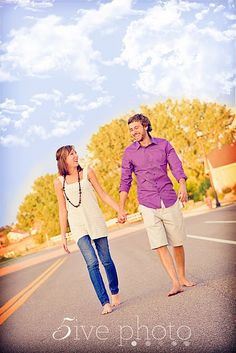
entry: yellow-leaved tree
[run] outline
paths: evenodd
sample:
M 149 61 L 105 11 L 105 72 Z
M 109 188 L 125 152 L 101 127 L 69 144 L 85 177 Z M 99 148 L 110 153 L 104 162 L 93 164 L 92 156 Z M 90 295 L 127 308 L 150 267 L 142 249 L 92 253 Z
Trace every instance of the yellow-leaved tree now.
M 197 99 L 191 100 L 184 99 L 180 101 L 176 101 L 169 99 L 164 102 L 158 103 L 151 106 L 141 105 L 140 112 L 149 117 L 153 128 L 152 136 L 157 137 L 165 138 L 172 144 L 183 163 L 184 169 L 188 177 L 187 185 L 189 196 L 196 201 L 202 198 L 205 191 L 204 186 L 209 187 L 209 182 L 204 173 L 204 159 L 206 154 L 211 150 L 231 142 L 235 140 L 235 130 L 232 126 L 235 116 L 229 107 L 215 103 L 210 103 L 202 102 Z M 116 119 L 100 128 L 97 133 L 93 135 L 88 146 L 91 158 L 100 181 L 105 190 L 117 200 L 119 197 L 119 188 L 122 156 L 125 148 L 132 142 L 128 130 L 127 119 L 136 112 L 131 113 Z M 127 210 L 131 213 L 137 211 L 137 200 L 135 184 L 135 179 L 133 185 L 130 191 L 127 206 Z M 100 204 L 107 218 L 115 216 L 115 211 L 111 210 L 107 205 Z M 177 183 L 170 173 L 175 189 L 179 189 Z

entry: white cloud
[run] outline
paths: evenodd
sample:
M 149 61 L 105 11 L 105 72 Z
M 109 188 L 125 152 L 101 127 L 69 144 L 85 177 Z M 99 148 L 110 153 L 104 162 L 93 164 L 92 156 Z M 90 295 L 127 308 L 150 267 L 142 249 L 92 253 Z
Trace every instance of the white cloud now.
M 0 136 L 0 144 L 7 147 L 18 146 L 27 146 L 28 144 L 27 140 L 26 140 L 23 138 L 17 137 L 19 136 L 9 134 L 9 135 L 4 136 Z
M 78 94 L 73 93 L 69 94 L 64 100 L 63 97 L 63 93 L 57 90 L 54 90 L 50 93 L 40 93 L 36 94 L 31 98 L 31 102 L 32 102 L 38 106 L 41 106 L 43 103 L 48 102 L 53 102 L 56 107 L 57 107 L 64 104 L 73 104 L 74 107 L 78 110 L 82 111 L 86 111 L 96 109 L 99 107 L 109 104 L 113 98 L 112 96 L 106 96 L 104 95 L 100 97 L 98 97 L 93 101 L 88 101 L 87 97 L 86 99 L 83 93 L 76 93 Z M 59 112 L 55 113 L 56 119 L 60 119 L 65 116 L 63 112 L 59 113 L 57 113 Z M 54 122 L 54 117 L 53 120 Z
M 29 108 L 21 113 L 20 118 L 21 119 L 16 120 L 14 123 L 15 128 L 21 128 L 24 124 L 27 119 L 29 119 L 30 115 L 35 111 L 35 108 L 29 107 Z
M 114 21 L 118 20 L 132 12 L 131 7 L 133 0 L 114 0 L 108 3 L 101 4 L 98 10 L 94 9 L 90 10 L 79 10 L 78 15 L 80 16 L 79 21 L 79 26 L 84 32 L 89 33 L 93 31 L 98 29 L 100 30 L 102 26 L 113 23 Z
M 82 121 L 79 119 L 74 120 L 67 118 L 63 120 L 50 119 L 51 126 L 47 125 L 47 127 L 42 125 L 37 124 L 33 124 L 30 126 L 19 136 L 19 134 L 7 134 L 4 136 L 0 136 L 0 144 L 6 147 L 21 146 L 27 146 L 35 140 L 35 138 L 39 138 L 43 140 L 47 140 L 51 138 L 67 136 L 69 135 L 82 125 Z M 6 122 L 6 125 L 10 122 L 3 118 L 0 122 L 0 131 Z
M 14 99 L 10 99 L 6 98 L 4 102 L 0 103 L 0 108 L 3 112 L 12 113 L 16 113 L 21 112 L 28 109 L 28 106 L 26 105 L 17 105 Z
M 70 135 L 76 129 L 82 125 L 82 121 L 80 120 L 75 120 L 73 121 L 68 119 L 68 120 L 61 121 L 57 122 L 56 126 L 53 128 L 50 134 L 50 137 L 60 137 Z
M 109 104 L 113 98 L 112 96 L 107 96 L 97 97 L 95 101 L 92 101 L 88 102 L 83 95 L 84 94 L 71 94 L 66 98 L 65 103 L 70 103 L 74 104 L 75 108 L 80 111 L 87 111 L 96 109 L 105 105 Z
M 96 100 L 83 105 L 77 105 L 76 108 L 81 111 L 87 111 L 96 109 L 105 105 L 109 104 L 113 98 L 114 97 L 108 96 L 104 96 L 106 97 L 98 97 Z
M 23 27 L 10 33 L 11 40 L 3 45 L 4 53 L 2 57 L 2 61 L 7 67 L 9 72 L 13 72 L 17 71 L 18 75 L 22 73 L 30 76 L 52 74 L 58 71 L 67 72 L 74 78 L 84 81 L 92 82 L 101 80 L 95 63 L 100 57 L 100 53 L 92 48 L 92 41 L 82 33 L 77 25 L 63 25 L 61 18 L 52 15 L 45 18 L 41 18 L 31 27 Z
M 67 97 L 65 101 L 66 105 L 68 103 L 72 103 L 76 104 L 85 103 L 86 100 L 85 99 L 83 94 L 81 93 L 77 94 L 71 94 L 68 96 Z
M 37 105 L 42 105 L 43 102 L 54 102 L 54 104 L 58 106 L 60 104 L 63 94 L 58 90 L 54 89 L 51 93 L 40 93 L 33 95 L 32 99 L 31 97 L 31 102 L 35 103 Z
M 230 94 L 231 90 L 235 87 L 236 81 L 235 76 L 236 78 L 236 75 L 231 74 L 228 72 L 220 72 L 218 75 L 217 73 L 215 78 L 217 82 L 218 81 L 220 87 L 221 87 L 225 94 Z
M 208 14 L 209 10 L 210 9 L 205 9 L 203 10 L 195 15 L 195 16 L 198 21 L 203 20 L 206 15 Z
M 21 145 L 25 146 L 37 139 L 47 140 L 52 138 L 66 136 L 72 133 L 83 124 L 82 120 L 78 117 L 78 118 L 71 119 L 71 115 L 76 116 L 75 110 L 84 111 L 94 110 L 104 105 L 109 104 L 113 97 L 107 96 L 97 97 L 94 101 L 90 101 L 81 93 L 77 94 L 73 93 L 64 98 L 64 94 L 58 90 L 55 89 L 50 92 L 40 93 L 34 94 L 30 100 L 33 105 L 31 106 L 24 104 L 16 104 L 15 100 L 7 98 L 2 102 L 0 104 L 0 130 L 2 134 L 0 144 L 8 147 L 12 146 Z M 50 103 L 54 104 L 49 110 L 48 108 Z M 32 112 L 36 113 L 31 117 Z
M 0 116 L 0 128 L 2 128 L 9 125 L 11 121 L 11 119 L 7 117 L 3 116 Z
M 141 19 L 131 22 L 123 39 L 123 49 L 121 55 L 116 61 L 122 64 L 127 64 L 130 69 L 136 70 L 138 77 L 135 84 L 136 88 L 143 94 L 158 97 L 158 99 L 163 99 L 171 96 L 175 98 L 181 98 L 185 96 L 190 98 L 197 97 L 201 99 L 217 99 L 220 95 L 233 90 L 232 80 L 234 68 L 232 50 L 233 52 L 233 38 L 235 35 L 233 26 L 229 27 L 223 31 L 217 28 L 218 21 L 214 21 L 214 26 L 209 27 L 203 26 L 202 21 L 200 28 L 192 22 L 191 17 L 186 17 L 187 6 L 181 7 L 178 2 L 170 1 L 163 6 L 156 6 L 147 11 L 146 15 Z M 223 84 L 219 77 L 223 78 L 227 81 Z M 204 12 L 207 17 L 208 13 Z M 208 16 L 212 15 L 212 11 Z
M 185 12 L 185 11 L 198 10 L 202 8 L 204 8 L 204 6 L 203 4 L 199 2 L 189 1 L 181 1 L 181 0 L 178 2 L 178 6 L 179 10 Z M 170 2 L 173 2 L 173 0 L 170 0 Z M 175 1 L 174 1 L 175 3 L 177 2 Z
M 214 10 L 215 13 L 222 12 L 225 8 L 225 6 L 224 5 L 221 5 L 217 6 Z
M 52 7 L 55 1 L 56 0 L 3 0 L 5 1 L 0 1 L 0 5 L 3 4 L 9 4 L 16 5 L 16 7 L 21 7 L 26 9 L 35 11 L 35 10 Z
M 119 30 L 118 25 L 117 27 L 113 26 L 115 27 L 110 27 L 101 31 L 101 33 L 100 31 L 101 35 L 105 36 L 109 36 L 112 35 Z
M 11 124 L 16 128 L 20 128 L 35 110 L 35 108 L 27 105 L 17 105 L 14 99 L 10 99 L 6 98 L 4 102 L 0 103 L 0 110 L 3 115 L 7 115 L 10 120 L 11 120 Z
M 235 21 L 236 19 L 236 15 L 234 14 L 229 13 L 225 13 L 225 17 L 229 20 Z
M 57 124 L 58 121 L 61 120 L 65 119 L 67 116 L 67 114 L 63 111 L 57 111 L 53 112 L 53 113 L 49 120 L 51 122 Z
M 231 8 L 235 8 L 236 4 L 235 6 L 235 0 L 228 0 L 228 6 Z
M 212 39 L 217 42 L 225 42 L 232 39 L 229 32 L 227 31 L 221 31 L 216 28 L 212 27 L 207 27 L 199 29 L 196 28 L 198 27 L 195 27 L 195 30 L 198 30 L 199 33 L 200 34 L 201 34 L 205 37 L 210 37 L 208 38 Z
M 42 139 L 46 139 L 48 138 L 48 134 L 46 130 L 43 126 L 37 125 L 34 125 L 30 126 L 27 130 L 26 134 L 27 138 L 36 136 L 40 137 Z
M 0 67 L 0 82 L 11 82 L 16 80 L 16 77 L 14 76 L 9 72 L 2 67 Z
M 4 76 L 8 80 L 10 75 L 19 77 L 22 75 L 47 77 L 60 72 L 60 74 L 66 73 L 73 79 L 91 83 L 94 89 L 100 89 L 105 77 L 99 73 L 99 67 L 102 63 L 101 52 L 93 46 L 92 34 L 102 27 L 113 27 L 115 22 L 130 12 L 131 8 L 132 0 L 114 0 L 105 4 L 101 4 L 97 10 L 84 10 L 78 19 L 71 20 L 69 24 L 64 24 L 62 18 L 55 15 L 51 15 L 35 19 L 35 23 L 11 31 L 9 35 L 9 40 L 2 45 L 3 53 L 1 60 L 5 70 L 10 74 Z

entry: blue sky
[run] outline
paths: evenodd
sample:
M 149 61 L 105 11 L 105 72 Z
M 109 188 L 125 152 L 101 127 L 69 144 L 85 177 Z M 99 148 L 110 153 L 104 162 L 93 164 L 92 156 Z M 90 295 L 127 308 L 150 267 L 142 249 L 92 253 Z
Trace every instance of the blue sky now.
M 235 55 L 236 19 L 235 4 L 233 0 L 217 1 L 201 1 L 117 0 L 99 1 L 85 0 L 0 0 L 1 26 L 0 59 L 0 116 L 1 200 L 0 226 L 15 222 L 18 207 L 30 190 L 34 180 L 39 176 L 56 172 L 55 150 L 63 144 L 75 144 L 80 156 L 86 156 L 86 147 L 92 135 L 102 125 L 121 115 L 133 110 L 138 111 L 140 104 L 152 104 L 166 99 L 197 98 L 207 101 L 214 101 L 231 106 L 235 106 Z

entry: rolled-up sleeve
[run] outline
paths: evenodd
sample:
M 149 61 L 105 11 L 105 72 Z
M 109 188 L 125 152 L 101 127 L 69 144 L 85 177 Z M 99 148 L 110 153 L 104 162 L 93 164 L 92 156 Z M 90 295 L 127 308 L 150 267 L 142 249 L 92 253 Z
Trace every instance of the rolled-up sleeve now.
M 130 189 L 132 183 L 132 179 L 133 165 L 131 161 L 130 162 L 129 154 L 126 150 L 123 155 L 122 161 L 121 174 L 121 178 L 119 192 L 124 191 L 128 193 Z
M 187 180 L 187 177 L 183 169 L 182 163 L 179 158 L 177 154 L 172 146 L 168 141 L 167 143 L 166 149 L 167 157 L 167 161 L 170 167 L 172 173 L 175 178 L 178 182 L 182 178 L 186 180 Z

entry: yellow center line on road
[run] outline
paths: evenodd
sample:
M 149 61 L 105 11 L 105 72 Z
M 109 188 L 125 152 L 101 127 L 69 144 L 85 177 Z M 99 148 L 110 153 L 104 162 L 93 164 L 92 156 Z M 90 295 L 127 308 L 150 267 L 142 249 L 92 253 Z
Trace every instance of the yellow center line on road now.
M 45 271 L 26 287 L 22 290 L 16 295 L 4 304 L 0 309 L 0 325 L 1 325 L 6 321 L 8 317 L 14 313 L 35 291 L 35 290 L 47 280 L 64 262 L 66 260 L 66 256 L 65 258 L 61 259 L 58 260 Z

